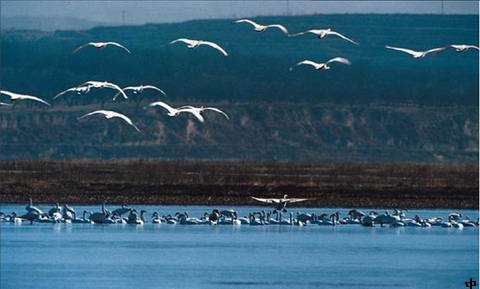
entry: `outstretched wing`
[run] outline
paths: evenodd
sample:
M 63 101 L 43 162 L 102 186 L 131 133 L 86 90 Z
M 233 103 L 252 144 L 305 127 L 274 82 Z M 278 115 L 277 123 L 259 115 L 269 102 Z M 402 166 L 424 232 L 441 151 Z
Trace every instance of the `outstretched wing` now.
M 212 42 L 206 41 L 200 41 L 199 45 L 207 45 L 221 52 L 223 55 L 228 56 L 228 53 L 221 47 L 217 44 Z
M 251 197 L 251 198 L 260 202 L 267 203 L 267 204 L 278 203 L 278 199 L 267 199 L 263 198 Z
M 178 112 L 180 113 L 185 112 L 190 113 L 196 117 L 199 121 L 203 123 L 204 121 L 204 119 L 200 112 L 196 109 L 190 109 L 186 108 L 188 109 L 179 109 Z
M 389 45 L 385 46 L 388 49 L 394 50 L 402 52 L 409 54 L 413 56 L 419 53 L 419 52 L 409 49 L 396 47 L 388 46 Z
M 155 102 L 151 103 L 150 102 L 149 107 L 152 107 L 159 106 L 165 109 L 170 113 L 174 113 L 175 109 L 173 108 L 169 105 L 164 102 L 160 101 Z
M 116 46 L 123 49 L 130 54 L 131 52 L 124 46 L 116 42 L 107 42 L 106 45 L 111 45 Z
M 53 99 L 55 99 L 67 93 L 72 91 L 76 91 L 77 88 L 75 87 L 71 88 L 70 88 L 61 92 L 54 97 Z
M 131 119 L 124 115 L 120 113 L 114 112 L 112 112 L 112 117 L 114 117 L 119 118 L 123 120 L 128 124 L 135 128 L 138 132 L 141 132 L 139 128 L 133 123 Z
M 92 41 L 91 43 L 90 41 L 89 43 L 82 45 L 75 49 L 72 53 L 73 54 L 84 48 L 88 46 L 93 45 Z
M 50 104 L 42 99 L 38 97 L 29 95 L 26 95 L 14 93 L 8 91 L 4 91 L 0 90 L 0 94 L 3 94 L 9 96 L 11 100 L 30 100 L 39 102 L 44 104 L 48 106 L 50 106 Z
M 276 28 L 280 29 L 283 33 L 288 35 L 289 32 L 288 31 L 286 27 L 282 25 L 276 24 L 271 24 L 273 25 L 268 25 L 265 27 L 270 28 Z
M 294 66 L 290 67 L 290 71 L 294 69 L 293 68 L 296 66 L 305 65 L 313 66 L 312 67 L 316 68 L 321 64 L 308 60 L 304 60 L 300 62 L 299 62 Z
M 441 47 L 439 48 L 435 48 L 425 51 L 425 55 L 433 53 L 439 53 L 446 50 L 448 48 L 446 47 Z
M 257 23 L 255 23 L 255 22 L 248 19 L 241 19 L 234 22 L 237 23 L 247 23 L 251 25 L 256 28 L 262 26 L 260 25 Z
M 351 63 L 348 59 L 340 57 L 336 57 L 326 62 L 329 63 L 336 62 L 348 65 L 352 64 Z
M 309 33 L 311 33 L 317 35 L 322 31 L 320 30 L 314 29 L 310 29 L 312 30 L 309 30 L 302 32 L 294 34 L 289 34 L 290 37 L 293 37 L 303 35 Z
M 79 120 L 92 115 L 101 114 L 105 116 L 106 116 L 107 112 L 108 111 L 102 110 L 96 110 L 98 111 L 94 111 L 83 115 L 82 116 L 77 118 Z
M 358 45 L 360 44 L 347 37 L 337 32 L 333 31 L 328 31 L 327 34 L 330 35 L 334 35 L 339 37 L 343 39 L 356 45 Z
M 123 99 L 128 99 L 127 95 L 125 93 L 118 85 L 111 83 L 105 83 L 104 85 L 105 87 L 117 90 L 118 92 L 113 98 L 113 100 L 117 100 L 115 99 L 119 96 L 117 95 L 121 95 L 125 98 Z
M 170 42 L 170 44 L 175 44 L 173 43 L 181 42 L 185 43 L 189 45 L 191 45 L 197 41 L 189 39 L 184 38 L 180 38 Z
M 166 93 L 164 91 L 157 87 L 152 85 L 146 85 L 145 84 L 144 89 L 151 89 L 155 90 L 159 92 L 165 96 L 166 96 Z
M 40 102 L 46 105 L 50 106 L 50 103 L 49 103 L 42 99 L 38 97 L 29 95 L 25 95 L 21 98 L 23 99 L 27 99 Z
M 284 199 L 285 201 L 289 203 L 293 203 L 306 201 L 309 199 L 302 198 L 304 199 L 300 198 L 291 198 L 287 199 Z
M 214 107 L 205 107 L 204 110 L 209 110 L 217 112 L 225 116 L 226 119 L 230 119 L 228 115 L 226 113 L 219 109 Z
M 12 104 L 11 104 L 0 102 L 0 106 L 12 106 Z

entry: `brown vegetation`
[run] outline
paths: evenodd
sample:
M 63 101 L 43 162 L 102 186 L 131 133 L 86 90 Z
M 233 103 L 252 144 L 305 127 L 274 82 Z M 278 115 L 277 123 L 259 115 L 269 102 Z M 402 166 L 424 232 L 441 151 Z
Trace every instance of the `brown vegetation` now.
M 478 166 L 409 165 L 351 164 L 310 164 L 194 161 L 64 161 L 1 161 L 0 166 L 0 202 L 12 202 L 25 203 L 31 196 L 36 203 L 66 202 L 73 204 L 87 204 L 105 202 L 114 203 L 145 204 L 212 205 L 216 204 L 231 205 L 250 205 L 257 204 L 249 196 L 270 197 L 278 197 L 288 194 L 292 197 L 304 197 L 312 199 L 301 206 L 330 207 L 471 208 L 478 208 Z

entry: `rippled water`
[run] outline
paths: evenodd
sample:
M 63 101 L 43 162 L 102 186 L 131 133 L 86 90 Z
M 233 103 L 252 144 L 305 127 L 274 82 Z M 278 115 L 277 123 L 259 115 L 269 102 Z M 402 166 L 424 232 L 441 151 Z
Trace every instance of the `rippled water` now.
M 354 225 L 331 227 L 312 225 L 301 227 L 279 226 L 207 226 L 158 225 L 148 224 L 141 226 L 128 225 L 28 224 L 16 225 L 0 224 L 1 244 L 0 288 L 185 288 L 410 288 L 464 288 L 466 279 L 478 277 L 478 228 L 466 228 L 461 230 L 436 227 L 430 228 L 370 228 Z M 157 209 L 161 214 L 187 210 L 194 216 L 199 216 L 212 207 L 154 207 L 142 206 L 150 213 Z M 439 216 L 445 217 L 449 211 L 433 210 L 409 211 L 409 217 L 419 213 L 422 217 Z M 12 206 L 2 205 L 0 210 L 7 213 L 12 211 L 23 212 L 25 206 Z M 240 216 L 260 208 L 239 207 Z M 76 207 L 77 213 L 86 210 L 98 211 L 99 207 Z M 462 211 L 476 221 L 478 211 Z M 332 209 L 304 209 L 305 211 L 332 212 Z

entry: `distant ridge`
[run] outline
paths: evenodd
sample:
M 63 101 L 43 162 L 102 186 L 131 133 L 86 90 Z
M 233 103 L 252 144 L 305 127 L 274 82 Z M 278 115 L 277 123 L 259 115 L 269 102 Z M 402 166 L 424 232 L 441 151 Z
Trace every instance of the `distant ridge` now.
M 2 17 L 1 16 L 0 23 L 1 30 L 37 30 L 44 31 L 67 30 L 84 30 L 93 28 L 99 26 L 116 26 L 116 23 L 99 22 L 76 18 L 68 17 L 63 17 L 21 16 Z

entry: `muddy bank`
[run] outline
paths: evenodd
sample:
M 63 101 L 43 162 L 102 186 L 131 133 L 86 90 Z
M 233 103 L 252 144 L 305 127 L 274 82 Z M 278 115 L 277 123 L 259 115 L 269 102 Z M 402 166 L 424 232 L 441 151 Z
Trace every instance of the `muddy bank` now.
M 103 162 L 89 161 L 48 162 L 44 161 L 1 161 L 0 166 L 0 202 L 11 203 L 25 203 L 31 196 L 36 203 L 96 204 L 105 201 L 110 203 L 181 205 L 257 205 L 249 196 L 272 197 L 280 197 L 286 194 L 292 197 L 304 197 L 312 199 L 301 206 L 314 207 L 440 208 L 478 209 L 478 166 L 433 165 L 377 164 L 301 164 L 240 162 L 116 161 Z

